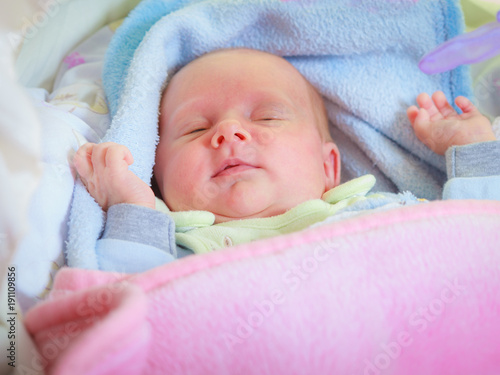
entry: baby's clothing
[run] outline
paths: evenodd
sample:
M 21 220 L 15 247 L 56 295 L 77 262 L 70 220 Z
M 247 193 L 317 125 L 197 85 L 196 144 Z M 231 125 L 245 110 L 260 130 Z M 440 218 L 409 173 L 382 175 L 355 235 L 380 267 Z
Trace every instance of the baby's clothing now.
M 321 221 L 359 200 L 372 199 L 381 195 L 373 194 L 366 196 L 376 183 L 375 177 L 371 175 L 366 175 L 347 182 L 325 193 L 322 198 L 307 201 L 282 214 L 270 217 L 238 220 L 234 220 L 214 225 L 215 217 L 213 213 L 204 211 L 170 212 L 165 204 L 159 199 L 156 207 L 173 218 L 176 228 L 176 241 L 177 245 L 190 249 L 195 253 L 204 253 L 239 244 L 279 235 L 298 231 L 306 228 L 313 224 Z
M 157 210 L 126 204 L 119 204 L 109 208 L 105 230 L 97 245 L 97 251 L 100 269 L 121 272 L 140 272 L 148 269 L 194 253 L 204 253 L 252 241 L 302 230 L 311 226 L 371 212 L 376 209 L 388 209 L 400 206 L 425 202 L 408 192 L 398 194 L 377 192 L 369 194 L 376 182 L 372 175 L 365 175 L 342 184 L 325 193 L 322 198 L 305 202 L 280 215 L 264 218 L 237 220 L 216 224 L 214 214 L 204 211 L 170 212 L 163 202 L 157 204 Z M 443 189 L 443 199 L 489 199 L 500 200 L 500 141 L 494 141 L 450 148 L 446 153 L 448 180 Z

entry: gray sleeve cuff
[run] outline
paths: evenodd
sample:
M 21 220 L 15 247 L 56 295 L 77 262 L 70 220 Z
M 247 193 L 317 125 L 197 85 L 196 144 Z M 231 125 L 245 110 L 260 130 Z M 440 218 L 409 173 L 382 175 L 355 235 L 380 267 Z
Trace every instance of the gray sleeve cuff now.
M 142 206 L 127 204 L 119 204 L 108 207 L 107 216 L 105 228 L 101 239 L 115 239 L 144 244 L 158 248 L 171 254 L 176 258 L 175 229 L 175 225 L 172 218 L 162 212 Z
M 500 175 L 500 141 L 492 141 L 460 146 L 451 146 L 446 152 L 446 162 L 448 179 L 459 177 L 485 177 L 489 176 Z

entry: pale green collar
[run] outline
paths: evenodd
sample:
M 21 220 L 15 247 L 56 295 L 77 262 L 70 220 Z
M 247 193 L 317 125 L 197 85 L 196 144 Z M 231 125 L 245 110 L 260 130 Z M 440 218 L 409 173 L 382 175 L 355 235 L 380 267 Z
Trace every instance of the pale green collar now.
M 354 179 L 337 186 L 324 193 L 321 199 L 311 200 L 303 203 L 280 215 L 266 218 L 234 220 L 229 222 L 221 223 L 226 226 L 265 227 L 273 226 L 273 222 L 277 222 L 281 223 L 289 221 L 288 219 L 304 216 L 300 213 L 312 212 L 319 203 L 322 206 L 325 202 L 333 205 L 349 198 L 364 197 L 373 187 L 376 181 L 373 175 L 368 174 Z M 164 202 L 157 198 L 156 205 L 156 209 L 170 215 L 173 219 L 176 225 L 176 232 L 185 232 L 196 228 L 200 228 L 214 225 L 215 219 L 215 215 L 208 211 L 184 211 L 174 212 L 170 211 Z

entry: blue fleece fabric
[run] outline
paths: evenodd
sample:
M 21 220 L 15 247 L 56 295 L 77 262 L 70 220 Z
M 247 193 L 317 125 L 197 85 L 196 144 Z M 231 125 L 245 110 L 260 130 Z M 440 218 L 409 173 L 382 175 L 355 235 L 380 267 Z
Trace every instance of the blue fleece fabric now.
M 118 30 L 108 50 L 104 68 L 103 80 L 112 117 L 112 124 L 103 141 L 112 141 L 126 145 L 131 151 L 135 161 L 130 169 L 148 183 L 151 179 L 157 135 L 158 108 L 164 83 L 175 71 L 193 59 L 212 50 L 227 47 L 249 47 L 285 56 L 324 96 L 334 138 L 337 142 L 343 158 L 343 181 L 368 173 L 375 175 L 379 184 L 374 189 L 394 192 L 410 190 L 417 196 L 432 199 L 440 198 L 446 175 L 444 158 L 434 154 L 416 139 L 405 114 L 406 108 L 413 104 L 418 93 L 442 90 L 450 100 L 459 95 L 472 96 L 468 72 L 464 67 L 435 76 L 427 76 L 418 69 L 418 61 L 429 50 L 463 31 L 463 19 L 458 0 L 287 0 L 143 0 Z M 87 268 L 97 268 L 95 247 L 105 219 L 82 185 L 77 184 L 71 213 L 67 257 L 69 265 Z

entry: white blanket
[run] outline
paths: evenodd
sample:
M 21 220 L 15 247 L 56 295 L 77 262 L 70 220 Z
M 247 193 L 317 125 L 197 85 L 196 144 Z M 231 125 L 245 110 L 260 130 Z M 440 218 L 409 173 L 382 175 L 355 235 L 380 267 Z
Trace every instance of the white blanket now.
M 76 174 L 71 164 L 72 156 L 81 144 L 87 141 L 98 142 L 102 137 L 110 122 L 101 83 L 102 63 L 105 51 L 115 29 L 106 26 L 71 52 L 64 58 L 57 74 L 52 94 L 41 88 L 27 89 L 41 126 L 41 162 L 43 169 L 40 183 L 34 194 L 28 213 L 30 232 L 22 240 L 12 263 L 18 267 L 17 284 L 18 300 L 24 311 L 45 296 L 51 285 L 54 274 L 65 263 L 64 256 L 65 240 L 67 236 L 67 222 Z

